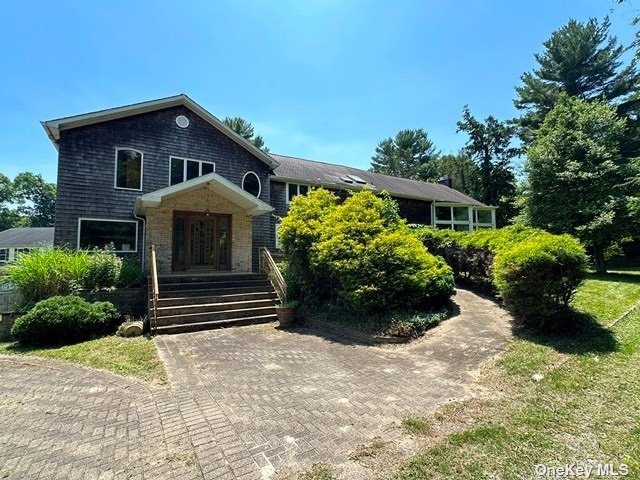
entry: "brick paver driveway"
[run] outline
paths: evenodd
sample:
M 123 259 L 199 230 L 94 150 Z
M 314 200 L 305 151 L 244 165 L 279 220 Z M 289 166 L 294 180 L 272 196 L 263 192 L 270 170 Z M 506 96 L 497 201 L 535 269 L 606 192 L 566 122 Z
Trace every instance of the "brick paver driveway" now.
M 357 444 L 366 442 L 377 435 L 388 435 L 403 416 L 429 412 L 448 400 L 471 395 L 474 375 L 481 363 L 501 350 L 510 331 L 509 317 L 494 304 L 466 291 L 459 291 L 456 300 L 462 312 L 410 346 L 380 347 L 353 345 L 308 330 L 281 331 L 269 326 L 255 326 L 157 337 L 157 344 L 168 369 L 172 390 L 155 389 L 137 381 L 74 366 L 31 359 L 0 357 L 0 442 L 5 446 L 0 452 L 0 473 L 9 472 L 11 478 L 155 478 L 255 479 L 275 477 L 282 468 L 304 467 L 319 461 L 342 462 Z

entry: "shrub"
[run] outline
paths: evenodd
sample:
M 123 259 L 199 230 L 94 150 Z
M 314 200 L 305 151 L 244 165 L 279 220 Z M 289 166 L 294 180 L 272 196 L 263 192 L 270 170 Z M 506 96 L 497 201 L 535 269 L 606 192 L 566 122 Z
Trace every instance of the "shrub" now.
M 319 302 L 340 299 L 346 307 L 369 311 L 380 309 L 389 310 L 400 308 L 420 308 L 443 302 L 453 293 L 453 273 L 446 264 L 429 253 L 399 217 L 396 202 L 387 196 L 378 197 L 368 190 L 351 195 L 342 205 L 336 205 L 337 198 L 325 190 L 313 190 L 307 197 L 296 197 L 287 216 L 281 223 L 280 234 L 287 261 L 286 276 L 291 297 L 310 302 Z
M 110 302 L 100 302 L 90 303 L 77 296 L 72 295 L 68 296 L 55 296 L 39 302 L 26 314 L 16 319 L 11 331 L 12 335 L 23 345 L 56 345 L 73 343 L 111 332 L 115 326 L 115 322 L 118 317 L 118 313 L 115 307 Z
M 86 270 L 80 279 L 80 283 L 83 288 L 90 291 L 96 291 L 102 289 L 114 288 L 120 276 L 122 268 L 122 260 L 109 250 L 95 250 L 89 254 Z
M 416 232 L 430 252 L 443 256 L 453 269 L 457 280 L 474 288 L 500 294 L 506 305 L 515 313 L 526 319 L 537 319 L 541 321 L 554 315 L 567 306 L 577 288 L 586 276 L 587 257 L 581 244 L 574 238 L 567 235 L 553 235 L 542 230 L 517 225 L 495 230 L 479 230 L 469 233 L 436 230 L 424 227 Z
M 138 261 L 129 259 L 123 261 L 118 279 L 117 278 L 116 286 L 120 288 L 130 288 L 144 285 L 146 278 L 146 274 L 142 269 Z
M 588 260 L 583 247 L 577 240 L 567 235 L 554 235 L 548 234 L 537 236 L 512 245 L 500 251 L 496 256 L 493 270 L 495 283 L 506 305 L 516 313 L 530 320 L 538 319 L 542 325 L 550 317 L 558 314 L 567 307 L 576 290 L 586 276 Z
M 27 254 L 20 255 L 15 262 L 8 264 L 5 268 L 6 282 L 11 284 L 18 288 L 26 305 L 30 306 L 43 299 L 57 295 L 66 295 L 74 292 L 79 286 L 79 281 L 86 273 L 89 261 L 87 252 L 81 251 L 75 251 L 59 248 L 33 250 Z

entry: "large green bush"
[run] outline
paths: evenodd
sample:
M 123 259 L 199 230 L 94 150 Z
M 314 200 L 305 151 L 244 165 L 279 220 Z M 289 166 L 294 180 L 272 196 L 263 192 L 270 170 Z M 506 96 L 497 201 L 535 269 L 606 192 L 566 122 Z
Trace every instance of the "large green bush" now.
M 567 235 L 552 235 L 548 234 L 533 237 L 511 245 L 499 251 L 496 256 L 493 269 L 494 281 L 506 305 L 518 314 L 528 319 L 537 320 L 542 324 L 549 318 L 562 312 L 568 305 L 576 290 L 585 278 L 587 266 L 587 259 L 584 249 L 578 240 Z
M 123 264 L 122 260 L 109 250 L 98 250 L 91 253 L 88 257 L 87 268 L 80 280 L 82 288 L 92 291 L 96 291 L 102 289 L 114 288 L 119 280 Z
M 295 198 L 287 216 L 282 221 L 280 229 L 281 240 L 287 259 L 286 275 L 292 297 L 309 302 L 340 300 L 346 307 L 368 311 L 404 308 L 421 308 L 443 302 L 453 294 L 453 273 L 446 264 L 429 253 L 399 217 L 396 203 L 388 196 L 378 197 L 368 190 L 351 195 L 341 205 L 337 205 L 337 198 L 325 190 L 320 189 L 311 191 L 308 196 Z
M 90 303 L 79 297 L 71 295 L 69 296 L 55 296 L 39 302 L 26 314 L 16 319 L 11 331 L 12 335 L 23 345 L 56 345 L 73 343 L 112 332 L 119 314 L 114 305 L 108 302 L 100 302 Z
M 574 293 L 585 277 L 587 269 L 587 256 L 579 241 L 567 235 L 554 235 L 539 229 L 520 226 L 511 226 L 495 230 L 478 230 L 471 233 L 423 228 L 416 232 L 429 251 L 442 256 L 453 269 L 458 282 L 481 291 L 499 293 L 508 307 L 515 313 L 526 319 L 537 320 L 541 323 L 557 314 L 567 306 Z

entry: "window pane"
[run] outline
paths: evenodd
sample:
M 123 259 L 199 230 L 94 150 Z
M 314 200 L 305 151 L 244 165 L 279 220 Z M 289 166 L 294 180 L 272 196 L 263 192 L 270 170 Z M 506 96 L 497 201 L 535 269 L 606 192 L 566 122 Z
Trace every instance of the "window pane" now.
M 202 162 L 202 175 L 207 175 L 205 174 L 213 173 L 214 169 L 214 164 L 212 163 L 206 162 Z
M 132 251 L 137 249 L 136 240 L 136 222 L 119 222 L 111 221 L 81 220 L 80 229 L 80 237 L 79 248 L 83 249 L 98 248 L 104 248 L 112 244 L 116 251 Z
M 142 156 L 140 153 L 133 150 L 122 149 L 117 151 L 116 174 L 116 187 L 121 188 L 134 189 L 139 190 L 141 187 L 141 176 Z
M 170 177 L 170 185 L 174 185 L 183 181 L 184 181 L 184 160 L 172 158 L 171 160 Z
M 451 220 L 451 207 L 447 206 L 436 206 L 435 211 L 437 220 Z
M 299 193 L 302 195 L 306 195 L 308 192 L 308 186 L 306 185 L 300 185 L 299 188 Z
M 0 249 L 0 262 L 4 262 L 8 261 L 9 254 L 9 250 L 5 248 L 6 249 Z
M 199 177 L 200 175 L 200 163 L 196 161 L 193 161 L 187 160 L 187 165 L 186 180 L 188 180 Z
M 454 219 L 458 221 L 469 221 L 469 209 L 466 207 L 453 207 Z
M 250 172 L 245 175 L 243 182 L 243 189 L 249 193 L 257 197 L 259 196 L 261 187 L 259 179 L 255 173 Z
M 292 200 L 294 196 L 298 194 L 298 185 L 296 184 L 288 184 L 288 200 L 290 201 Z
M 491 224 L 492 222 L 492 218 L 491 211 L 489 210 L 477 210 L 477 223 L 484 223 Z
M 451 225 L 449 224 L 436 224 L 436 228 L 439 229 L 451 229 Z
M 453 228 L 457 231 L 469 231 L 469 225 L 460 224 L 456 224 Z

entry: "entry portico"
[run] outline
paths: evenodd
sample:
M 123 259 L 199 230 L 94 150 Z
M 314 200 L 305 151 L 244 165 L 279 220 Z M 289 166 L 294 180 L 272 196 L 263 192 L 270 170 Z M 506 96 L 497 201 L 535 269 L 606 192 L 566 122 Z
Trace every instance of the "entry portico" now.
M 137 197 L 135 203 L 134 214 L 146 218 L 145 244 L 156 246 L 159 273 L 164 274 L 182 271 L 217 271 L 248 272 L 252 271 L 252 217 L 269 214 L 273 210 L 271 206 L 215 173 L 211 173 Z

